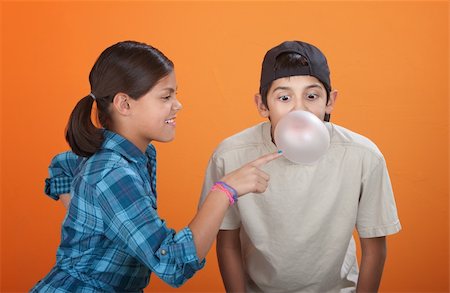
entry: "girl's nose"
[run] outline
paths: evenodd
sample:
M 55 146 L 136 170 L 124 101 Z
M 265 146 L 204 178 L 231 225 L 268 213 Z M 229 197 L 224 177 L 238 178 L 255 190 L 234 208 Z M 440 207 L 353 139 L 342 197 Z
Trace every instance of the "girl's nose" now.
M 173 107 L 174 109 L 174 110 L 178 111 L 182 109 L 183 107 L 182 105 L 178 100 L 177 98 L 176 100 Z

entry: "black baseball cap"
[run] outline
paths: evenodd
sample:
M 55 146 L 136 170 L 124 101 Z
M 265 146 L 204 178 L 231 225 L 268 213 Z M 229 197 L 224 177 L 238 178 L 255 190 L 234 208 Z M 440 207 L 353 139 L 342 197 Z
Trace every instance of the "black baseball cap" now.
M 262 89 L 267 86 L 272 82 L 277 79 L 285 77 L 303 75 L 308 75 L 316 77 L 324 86 L 328 94 L 331 90 L 330 73 L 326 58 L 322 52 L 316 47 L 307 43 L 299 41 L 286 41 L 267 51 L 262 64 L 260 84 L 260 93 L 262 93 Z M 308 66 L 300 66 L 293 68 L 286 69 L 280 68 L 279 69 L 275 68 L 277 57 L 284 53 L 297 53 L 304 57 L 308 62 Z

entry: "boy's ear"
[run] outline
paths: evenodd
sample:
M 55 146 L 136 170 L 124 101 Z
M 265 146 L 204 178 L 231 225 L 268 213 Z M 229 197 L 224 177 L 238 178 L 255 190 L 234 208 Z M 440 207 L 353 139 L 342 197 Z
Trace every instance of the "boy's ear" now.
M 128 116 L 130 113 L 130 105 L 129 101 L 132 99 L 126 94 L 122 93 L 118 93 L 114 96 L 113 101 L 113 106 L 120 115 Z
M 254 99 L 254 101 L 258 110 L 259 113 L 262 117 L 267 118 L 269 117 L 269 111 L 265 104 L 264 104 L 262 100 L 262 96 L 258 93 L 259 94 L 255 94 Z
M 337 99 L 338 93 L 338 91 L 336 90 L 332 90 L 330 93 L 329 99 L 325 109 L 325 112 L 330 115 L 333 110 Z

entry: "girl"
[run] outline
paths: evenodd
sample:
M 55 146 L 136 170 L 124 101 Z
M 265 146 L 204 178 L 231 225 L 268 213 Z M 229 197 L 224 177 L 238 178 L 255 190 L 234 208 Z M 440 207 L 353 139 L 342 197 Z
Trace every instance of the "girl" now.
M 236 201 L 238 196 L 251 192 L 261 193 L 267 188 L 269 176 L 258 168 L 281 155 L 268 154 L 227 175 L 214 185 L 207 199 L 187 227 L 177 233 L 168 227 L 156 212 L 156 152 L 150 141 L 168 142 L 174 139 L 177 113 L 182 107 L 176 96 L 177 83 L 172 62 L 157 49 L 145 44 L 126 40 L 108 48 L 99 56 L 90 73 L 91 93 L 79 101 L 71 114 L 66 131 L 66 138 L 74 154 L 87 159 L 80 159 L 71 152 L 55 157 L 67 161 L 77 164 L 74 178 L 70 182 L 72 196 L 66 218 L 63 224 L 61 241 L 57 254 L 57 262 L 48 275 L 36 284 L 31 292 L 94 292 L 98 291 L 141 292 L 146 287 L 152 271 L 171 286 L 178 287 L 204 266 L 204 259 L 214 240 L 227 208 Z M 99 122 L 103 128 L 96 128 L 91 120 L 91 108 L 96 103 Z

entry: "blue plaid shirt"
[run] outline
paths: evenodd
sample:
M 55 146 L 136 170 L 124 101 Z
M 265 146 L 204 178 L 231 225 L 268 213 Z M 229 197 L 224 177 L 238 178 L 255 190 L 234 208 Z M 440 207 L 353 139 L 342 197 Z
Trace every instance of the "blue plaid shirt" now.
M 164 221 L 157 215 L 156 194 L 156 150 L 150 144 L 145 155 L 130 142 L 119 135 L 105 130 L 105 141 L 100 150 L 88 159 L 81 159 L 71 152 L 60 154 L 54 158 L 50 167 L 50 177 L 46 182 L 46 192 L 56 200 L 58 194 L 71 192 L 72 196 L 69 209 L 62 227 L 62 240 L 57 252 L 57 262 L 49 274 L 30 291 L 39 292 L 96 292 L 100 291 L 131 292 L 141 292 L 148 285 L 151 271 L 171 286 L 178 287 L 203 267 L 205 261 L 199 262 L 191 230 L 187 227 L 177 233 L 167 227 Z

